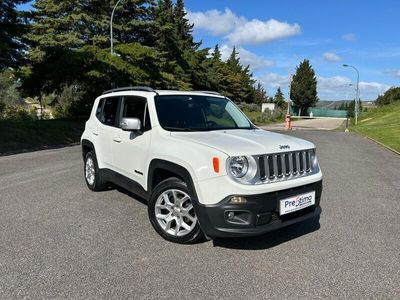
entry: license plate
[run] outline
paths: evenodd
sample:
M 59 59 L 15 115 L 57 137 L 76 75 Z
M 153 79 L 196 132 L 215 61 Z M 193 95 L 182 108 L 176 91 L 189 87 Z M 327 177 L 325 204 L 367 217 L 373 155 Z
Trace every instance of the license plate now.
M 280 215 L 283 215 L 294 212 L 313 205 L 315 204 L 315 191 L 310 192 L 299 195 L 293 196 L 289 198 L 281 199 L 280 202 Z

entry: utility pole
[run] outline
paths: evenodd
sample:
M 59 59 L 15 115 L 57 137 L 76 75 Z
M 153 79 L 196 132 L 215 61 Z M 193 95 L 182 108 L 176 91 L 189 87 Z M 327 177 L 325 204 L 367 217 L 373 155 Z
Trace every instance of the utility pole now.
M 354 69 L 357 73 L 357 78 L 356 91 L 355 108 L 355 124 L 356 126 L 358 122 L 359 106 L 359 72 L 357 68 L 351 65 L 345 64 L 343 64 L 343 67 L 349 67 Z
M 119 4 L 122 0 L 118 0 L 113 9 L 112 12 L 110 20 L 110 34 L 111 50 L 111 55 L 114 55 L 113 46 L 113 20 L 115 12 L 116 9 Z

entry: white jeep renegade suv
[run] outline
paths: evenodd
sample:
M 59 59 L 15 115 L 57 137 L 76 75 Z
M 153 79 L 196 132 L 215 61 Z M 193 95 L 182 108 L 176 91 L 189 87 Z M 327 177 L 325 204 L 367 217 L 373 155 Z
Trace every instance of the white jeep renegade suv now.
M 96 99 L 90 116 L 81 139 L 86 183 L 91 190 L 96 191 L 104 189 L 108 183 L 117 184 L 148 201 L 148 214 L 152 225 L 163 238 L 178 243 L 193 243 L 205 235 L 209 237 L 231 237 L 257 235 L 310 218 L 319 219 L 321 209 L 319 204 L 322 190 L 322 174 L 316 158 L 315 146 L 308 141 L 262 130 L 253 125 L 234 103 L 225 97 L 214 92 L 170 91 L 153 90 L 147 87 L 130 87 L 108 91 Z

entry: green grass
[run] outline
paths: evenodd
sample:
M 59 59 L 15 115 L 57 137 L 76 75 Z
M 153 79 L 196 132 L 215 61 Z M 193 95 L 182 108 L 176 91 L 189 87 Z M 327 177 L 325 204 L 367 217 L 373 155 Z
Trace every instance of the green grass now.
M 78 142 L 84 129 L 85 120 L 45 120 L 41 121 L 0 121 L 0 155 L 9 152 L 17 152 L 26 150 L 41 149 L 45 149 L 53 146 L 66 145 Z
M 283 116 L 275 115 L 268 116 L 267 114 L 261 112 L 249 111 L 244 111 L 244 112 L 246 115 L 254 124 L 259 125 L 265 125 L 275 123 L 281 123 L 285 121 Z
M 388 105 L 381 107 L 376 108 L 362 114 L 357 126 L 352 125 L 351 129 L 380 142 L 385 145 L 398 151 L 400 151 L 400 103 L 396 103 L 394 104 Z

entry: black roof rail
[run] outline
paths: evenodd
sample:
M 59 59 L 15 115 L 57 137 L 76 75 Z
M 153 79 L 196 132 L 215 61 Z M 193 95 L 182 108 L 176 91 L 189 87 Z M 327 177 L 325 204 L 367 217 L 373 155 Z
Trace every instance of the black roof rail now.
M 127 91 L 137 91 L 152 92 L 156 93 L 156 92 L 153 88 L 145 86 L 134 86 L 132 87 L 125 87 L 117 88 L 109 90 L 103 92 L 103 95 L 106 94 L 114 92 Z
M 199 92 L 209 94 L 218 95 L 222 95 L 218 92 L 214 91 L 209 91 L 197 90 L 193 92 Z

